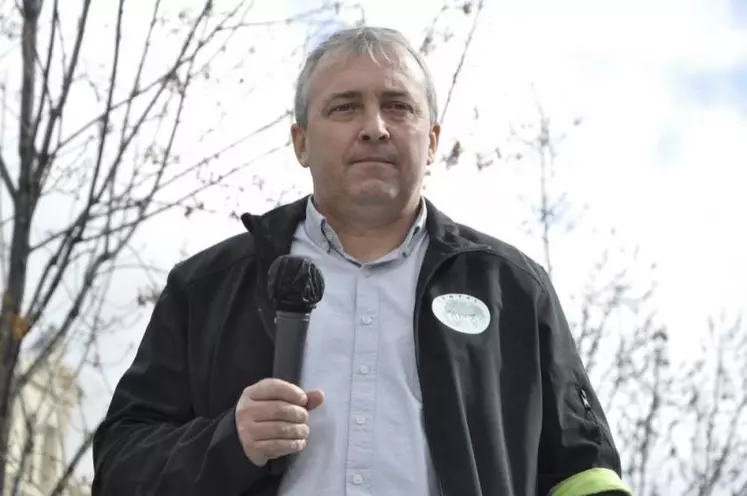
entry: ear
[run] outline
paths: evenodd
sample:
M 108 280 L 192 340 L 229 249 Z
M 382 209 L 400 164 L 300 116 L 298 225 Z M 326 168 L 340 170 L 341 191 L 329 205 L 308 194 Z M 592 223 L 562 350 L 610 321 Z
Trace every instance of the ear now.
M 431 129 L 429 136 L 429 140 L 428 155 L 427 164 L 430 165 L 435 162 L 437 152 L 441 129 L 439 124 L 434 124 Z
M 295 123 L 291 126 L 291 136 L 295 154 L 300 165 L 305 168 L 309 167 L 308 153 L 306 146 L 306 132 L 299 124 Z

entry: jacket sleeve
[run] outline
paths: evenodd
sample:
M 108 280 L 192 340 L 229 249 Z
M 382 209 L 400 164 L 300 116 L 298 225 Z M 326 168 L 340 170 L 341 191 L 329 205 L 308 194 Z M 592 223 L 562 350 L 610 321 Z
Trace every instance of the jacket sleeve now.
M 237 434 L 233 408 L 216 418 L 195 417 L 192 406 L 187 358 L 186 319 L 188 310 L 183 291 L 172 269 L 165 288 L 158 300 L 133 362 L 118 383 L 105 418 L 95 433 L 93 444 L 94 477 L 92 492 L 93 496 L 172 495 L 184 496 L 214 494 L 239 495 L 260 477 L 261 470 L 250 462 L 244 453 Z
M 604 413 L 581 360 L 556 293 L 550 282 L 546 277 L 545 290 L 539 299 L 538 312 L 540 340 L 540 355 L 542 371 L 543 420 L 538 459 L 538 494 L 556 496 L 613 495 L 633 495 L 621 481 L 621 462 Z

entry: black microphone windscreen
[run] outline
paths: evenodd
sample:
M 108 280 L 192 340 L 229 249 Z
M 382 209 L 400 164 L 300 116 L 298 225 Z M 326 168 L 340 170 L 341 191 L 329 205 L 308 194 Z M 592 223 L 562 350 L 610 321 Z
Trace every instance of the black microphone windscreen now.
M 294 255 L 282 255 L 272 263 L 268 273 L 268 291 L 270 299 L 277 310 L 290 312 L 309 313 L 322 298 L 324 290 L 324 280 L 320 270 L 314 264 L 311 260 L 305 257 Z

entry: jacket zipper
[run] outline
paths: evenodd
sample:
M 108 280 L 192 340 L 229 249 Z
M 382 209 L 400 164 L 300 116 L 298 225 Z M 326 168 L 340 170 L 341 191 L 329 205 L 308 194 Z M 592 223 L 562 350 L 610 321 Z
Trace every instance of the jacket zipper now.
M 422 300 L 425 294 L 426 289 L 440 267 L 446 262 L 452 258 L 465 253 L 476 252 L 494 253 L 488 249 L 479 247 L 462 249 L 451 253 L 441 258 L 432 268 L 424 280 L 420 293 L 416 295 L 416 301 L 414 311 L 414 324 L 413 328 L 414 332 L 415 356 L 419 379 L 420 381 L 420 352 L 418 334 L 419 318 L 422 305 Z M 436 474 L 440 495 L 444 496 L 444 492 L 439 468 L 433 451 L 432 442 L 427 440 L 429 450 Z M 429 428 L 428 416 L 424 407 L 423 409 L 423 419 L 426 431 L 426 439 Z M 421 380 L 421 391 L 423 387 Z
M 593 410 L 588 398 L 588 393 L 584 387 L 579 387 L 579 394 L 581 401 L 583 407 L 585 411 L 586 417 L 592 421 L 600 431 L 602 436 L 607 443 L 610 442 L 607 436 L 606 430 L 598 420 Z

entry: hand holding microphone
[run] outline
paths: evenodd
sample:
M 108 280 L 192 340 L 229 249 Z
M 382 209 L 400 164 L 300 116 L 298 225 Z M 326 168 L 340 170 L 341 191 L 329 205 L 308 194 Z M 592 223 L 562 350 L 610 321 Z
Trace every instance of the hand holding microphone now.
M 275 260 L 271 266 L 268 275 L 268 289 L 270 298 L 276 310 L 275 352 L 273 378 L 263 380 L 246 388 L 238 402 L 235 411 L 237 431 L 246 456 L 257 466 L 264 466 L 268 461 L 301 451 L 305 446 L 309 431 L 307 424 L 308 412 L 319 406 L 323 400 L 323 393 L 319 390 L 303 391 L 299 386 L 304 345 L 311 312 L 323 296 L 324 282 L 320 271 L 308 258 L 286 255 Z M 275 474 L 282 470 L 281 460 L 277 460 L 271 465 Z
M 308 413 L 323 402 L 323 394 L 319 389 L 306 392 L 293 384 L 277 379 L 272 378 L 263 380 L 245 389 L 236 407 L 236 423 L 238 433 L 244 452 L 251 462 L 258 466 L 263 466 L 269 461 L 282 456 L 299 452 L 305 447 L 309 431 L 307 424 Z

